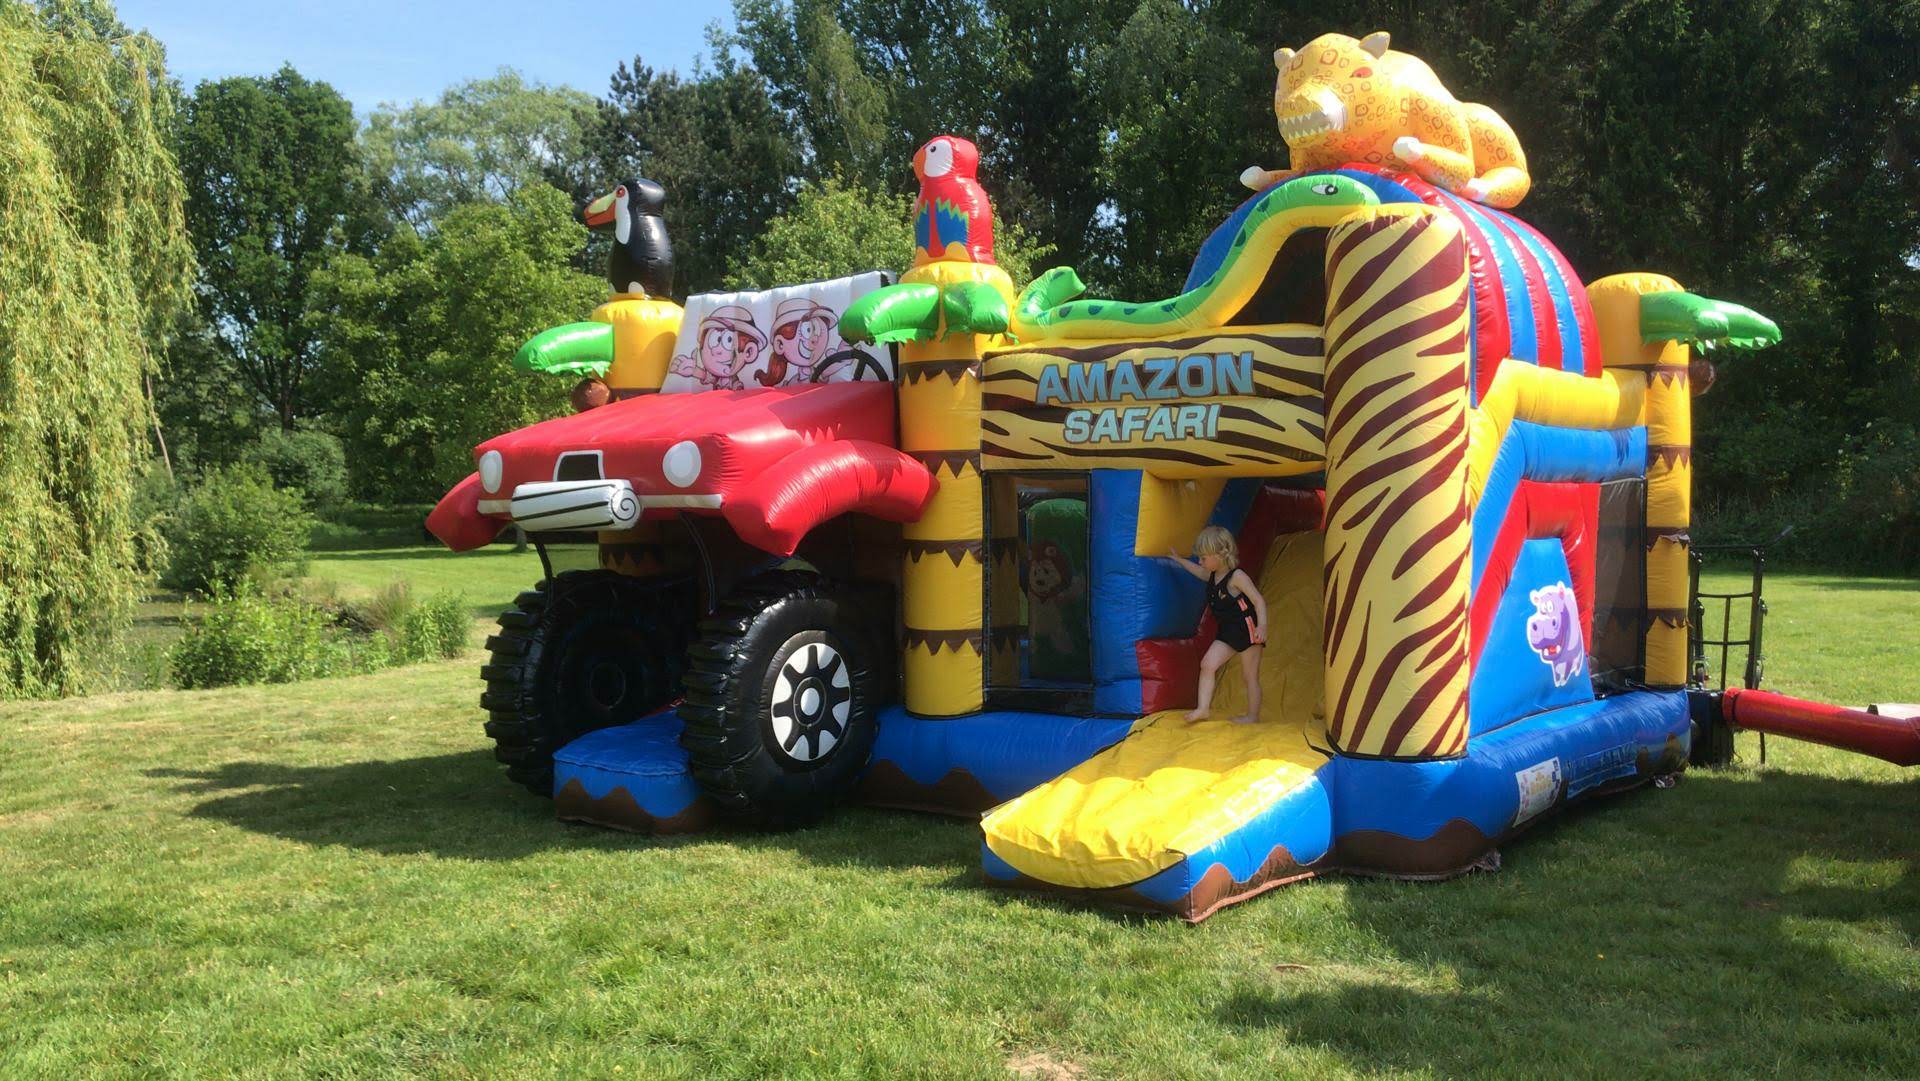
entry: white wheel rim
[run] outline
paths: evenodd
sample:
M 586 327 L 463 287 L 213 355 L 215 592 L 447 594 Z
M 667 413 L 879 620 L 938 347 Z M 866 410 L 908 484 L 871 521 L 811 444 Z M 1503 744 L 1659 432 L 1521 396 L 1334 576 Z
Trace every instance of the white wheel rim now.
M 811 641 L 790 653 L 776 674 L 768 720 L 776 748 L 788 758 L 805 763 L 819 762 L 831 753 L 844 738 L 852 700 L 850 676 L 845 659 L 832 644 Z

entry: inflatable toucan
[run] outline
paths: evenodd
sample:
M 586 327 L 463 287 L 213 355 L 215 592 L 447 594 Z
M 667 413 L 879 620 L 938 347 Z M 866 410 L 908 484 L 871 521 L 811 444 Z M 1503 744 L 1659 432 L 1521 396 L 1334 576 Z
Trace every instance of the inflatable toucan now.
M 662 211 L 665 199 L 664 187 L 652 180 L 630 179 L 620 182 L 613 191 L 590 202 L 581 213 L 581 221 L 591 229 L 613 228 L 615 243 L 608 259 L 608 278 L 615 294 L 637 294 L 665 300 L 672 290 L 673 256 Z

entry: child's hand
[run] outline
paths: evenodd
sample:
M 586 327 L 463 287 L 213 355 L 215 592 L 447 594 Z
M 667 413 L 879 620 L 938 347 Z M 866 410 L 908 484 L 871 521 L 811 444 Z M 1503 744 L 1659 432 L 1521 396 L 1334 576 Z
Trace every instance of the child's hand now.
M 1251 640 L 1253 644 L 1259 644 L 1264 645 L 1267 640 L 1267 627 L 1257 625 L 1253 631 Z
M 1176 548 L 1170 546 L 1168 550 L 1168 557 L 1177 560 L 1179 560 L 1183 558 Z

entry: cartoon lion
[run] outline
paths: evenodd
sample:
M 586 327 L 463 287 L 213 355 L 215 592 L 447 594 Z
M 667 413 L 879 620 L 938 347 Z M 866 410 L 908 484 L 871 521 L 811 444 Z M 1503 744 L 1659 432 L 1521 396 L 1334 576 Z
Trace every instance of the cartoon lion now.
M 1043 540 L 1030 545 L 1027 566 L 1027 589 L 1029 601 L 1029 630 L 1035 640 L 1043 639 L 1057 653 L 1072 654 L 1077 643 L 1067 624 L 1065 612 L 1069 604 L 1085 595 L 1085 582 L 1074 577 L 1071 564 L 1062 548 L 1055 541 Z

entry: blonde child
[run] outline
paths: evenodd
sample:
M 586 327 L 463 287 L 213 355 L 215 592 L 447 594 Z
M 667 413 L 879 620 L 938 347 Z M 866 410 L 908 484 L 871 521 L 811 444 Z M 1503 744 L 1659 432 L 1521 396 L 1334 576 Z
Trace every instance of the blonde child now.
M 1233 718 L 1234 723 L 1251 723 L 1259 718 L 1261 694 L 1258 672 L 1267 630 L 1267 604 L 1250 576 L 1238 566 L 1237 546 L 1232 534 L 1220 526 L 1208 526 L 1200 532 L 1194 546 L 1198 562 L 1182 558 L 1177 551 L 1169 549 L 1171 559 L 1191 574 L 1207 582 L 1207 601 L 1216 623 L 1216 638 L 1202 658 L 1196 708 L 1185 716 L 1188 721 L 1203 720 L 1208 714 L 1219 669 L 1238 653 L 1247 690 L 1247 713 Z

